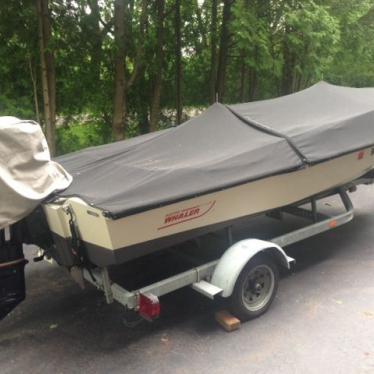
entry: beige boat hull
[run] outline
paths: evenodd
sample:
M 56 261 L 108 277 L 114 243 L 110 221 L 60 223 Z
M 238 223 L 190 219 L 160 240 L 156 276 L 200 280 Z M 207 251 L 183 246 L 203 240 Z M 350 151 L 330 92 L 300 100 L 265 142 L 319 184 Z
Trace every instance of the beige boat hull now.
M 74 215 L 75 223 L 82 241 L 90 246 L 109 251 L 125 250 L 130 247 L 136 248 L 144 243 L 150 243 L 169 237 L 176 236 L 206 227 L 211 227 L 218 224 L 235 220 L 239 218 L 257 214 L 291 204 L 317 194 L 348 183 L 360 177 L 373 168 L 374 162 L 374 148 L 368 148 L 359 152 L 352 153 L 309 167 L 292 172 L 273 176 L 182 201 L 115 220 L 110 219 L 104 216 L 101 210 L 91 207 L 79 198 L 71 198 L 55 203 L 44 204 L 44 207 L 50 230 L 60 238 L 69 239 L 71 235 L 69 224 L 69 215 L 66 211 L 66 207 L 70 207 Z M 135 251 L 130 257 L 136 257 Z

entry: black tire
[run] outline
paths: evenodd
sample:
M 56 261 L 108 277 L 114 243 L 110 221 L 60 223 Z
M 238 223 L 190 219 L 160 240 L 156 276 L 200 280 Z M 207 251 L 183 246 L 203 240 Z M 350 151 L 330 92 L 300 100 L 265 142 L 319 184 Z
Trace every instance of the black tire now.
M 278 290 L 279 276 L 279 271 L 271 256 L 263 254 L 259 254 L 249 261 L 240 274 L 236 282 L 233 293 L 230 298 L 230 309 L 233 314 L 242 321 L 253 319 L 265 313 L 270 306 Z

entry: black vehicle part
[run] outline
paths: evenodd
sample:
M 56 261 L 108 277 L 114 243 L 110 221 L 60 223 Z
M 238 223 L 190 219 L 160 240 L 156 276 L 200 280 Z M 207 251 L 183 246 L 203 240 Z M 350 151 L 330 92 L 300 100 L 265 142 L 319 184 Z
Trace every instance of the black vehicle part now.
M 50 231 L 48 227 L 47 219 L 43 210 L 41 206 L 38 206 L 37 208 L 20 222 L 18 224 L 22 229 L 22 237 L 23 243 L 28 244 L 33 244 L 37 246 L 46 250 L 53 245 L 53 239 Z
M 18 234 L 18 228 L 13 226 L 6 235 L 5 230 L 0 230 L 0 321 L 15 308 L 20 303 L 25 299 L 26 295 L 24 268 L 27 263 L 23 254 L 22 243 Z
M 64 240 L 49 230 L 47 219 L 42 207 L 39 206 L 21 222 L 23 233 L 23 243 L 36 245 L 44 250 L 45 257 L 54 259 L 59 265 L 69 267 L 81 264 L 81 259 L 74 247 L 71 245 L 76 244 Z M 38 261 L 37 257 L 36 261 Z

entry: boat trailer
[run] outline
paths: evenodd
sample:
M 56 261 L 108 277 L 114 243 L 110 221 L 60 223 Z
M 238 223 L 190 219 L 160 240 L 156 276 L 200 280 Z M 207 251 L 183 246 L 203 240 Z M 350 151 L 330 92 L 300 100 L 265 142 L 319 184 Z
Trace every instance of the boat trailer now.
M 339 188 L 337 192 L 345 212 L 331 216 L 320 213 L 317 208 L 317 201 L 325 196 L 314 197 L 310 199 L 311 209 L 304 208 L 305 200 L 296 206 L 285 207 L 273 212 L 277 217 L 287 214 L 312 221 L 306 226 L 267 241 L 255 239 L 248 239 L 233 243 L 231 227 L 227 227 L 227 239 L 231 244 L 221 257 L 213 261 L 208 262 L 162 280 L 135 290 L 128 290 L 111 280 L 107 267 L 88 269 L 83 269 L 82 275 L 84 279 L 103 292 L 107 303 L 119 302 L 128 310 L 136 311 L 147 320 L 152 320 L 158 317 L 160 313 L 160 306 L 159 297 L 190 285 L 194 290 L 211 299 L 219 296 L 233 299 L 231 304 L 236 314 L 242 319 L 250 319 L 258 316 L 266 311 L 274 297 L 278 286 L 278 274 L 273 265 L 290 270 L 295 260 L 288 256 L 282 248 L 329 230 L 334 229 L 352 220 L 354 216 L 353 205 L 348 195 L 347 188 Z M 256 281 L 256 275 L 265 280 L 264 282 Z M 239 282 L 245 278 L 248 282 Z

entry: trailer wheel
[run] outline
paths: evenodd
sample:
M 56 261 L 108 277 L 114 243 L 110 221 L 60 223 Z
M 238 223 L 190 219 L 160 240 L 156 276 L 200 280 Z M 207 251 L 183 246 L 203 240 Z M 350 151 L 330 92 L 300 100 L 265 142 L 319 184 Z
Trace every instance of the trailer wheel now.
M 270 306 L 276 294 L 278 288 L 279 274 L 278 268 L 270 256 L 260 254 L 253 258 L 244 268 L 237 279 L 231 299 L 231 312 L 243 321 L 255 318 L 265 313 Z

